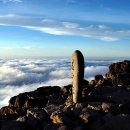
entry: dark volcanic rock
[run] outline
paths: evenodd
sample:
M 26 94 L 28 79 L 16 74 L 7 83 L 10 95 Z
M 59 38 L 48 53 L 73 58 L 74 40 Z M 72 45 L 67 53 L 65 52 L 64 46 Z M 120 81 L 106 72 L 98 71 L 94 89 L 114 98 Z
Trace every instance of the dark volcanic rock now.
M 52 113 L 58 110 L 61 110 L 65 107 L 62 105 L 57 105 L 59 106 L 52 104 L 53 105 L 49 105 L 44 108 L 45 111 L 50 117 Z
M 66 85 L 68 86 L 64 86 L 61 88 L 61 92 L 64 94 L 70 94 L 71 90 L 70 90 L 72 87 L 72 85 Z
M 26 124 L 21 122 L 11 121 L 2 121 L 0 122 L 1 128 L 1 130 L 27 130 Z
M 113 86 L 118 87 L 128 87 L 130 84 L 130 61 L 124 61 L 122 62 L 114 63 L 109 66 L 109 71 L 106 75 L 106 78 L 108 78 L 112 79 Z
M 68 118 L 66 114 L 62 111 L 56 111 L 52 113 L 50 117 L 52 120 L 54 124 L 63 124 L 66 125 L 64 124 L 69 125 L 71 122 L 69 118 Z
M 61 88 L 58 86 L 52 86 L 54 87 L 49 86 L 46 86 L 38 88 L 35 92 L 39 94 L 40 95 L 49 96 L 47 95 L 52 95 L 58 93 L 60 93 Z
M 94 124 L 90 126 L 90 129 L 93 130 L 129 130 L 130 128 L 130 116 L 128 115 L 113 115 L 109 113 L 110 114 L 105 115 L 102 119 L 100 119 L 95 122 L 94 123 Z
M 94 77 L 95 83 L 96 84 L 101 80 L 103 80 L 103 76 L 101 75 L 97 75 Z
M 31 108 L 27 110 L 27 117 L 33 117 L 39 120 L 44 120 L 48 119 L 47 113 L 42 109 L 40 108 Z
M 16 107 L 11 107 L 8 106 L 4 107 L 0 109 L 0 113 L 1 115 L 12 114 L 12 115 L 15 114 Z

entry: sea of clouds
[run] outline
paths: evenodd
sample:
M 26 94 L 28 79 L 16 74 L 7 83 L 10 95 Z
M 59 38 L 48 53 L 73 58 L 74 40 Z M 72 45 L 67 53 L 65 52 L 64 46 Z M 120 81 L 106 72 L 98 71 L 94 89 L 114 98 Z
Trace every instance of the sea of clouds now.
M 54 85 L 61 86 L 71 84 L 71 67 L 70 58 L 59 57 L 45 57 L 47 58 L 27 59 L 0 59 L 0 107 L 7 105 L 8 105 L 9 98 L 20 93 L 25 92 L 32 91 L 39 87 L 44 86 L 56 86 Z M 104 75 L 108 70 L 108 67 L 111 63 L 119 61 L 117 60 L 113 59 L 102 60 L 104 59 L 85 59 L 85 79 L 87 80 L 91 80 L 96 74 L 100 74 Z

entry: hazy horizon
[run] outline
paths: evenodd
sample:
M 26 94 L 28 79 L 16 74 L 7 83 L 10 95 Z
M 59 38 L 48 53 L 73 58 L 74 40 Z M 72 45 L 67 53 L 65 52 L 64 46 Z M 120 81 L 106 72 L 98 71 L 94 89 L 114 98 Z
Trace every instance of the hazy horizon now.
M 4 56 L 1 56 L 0 59 L 37 59 L 52 58 L 69 58 L 71 60 L 72 53 L 70 56 L 6 56 L 8 57 Z M 95 59 L 98 60 L 96 59 L 100 60 L 104 59 L 103 60 L 107 59 L 105 60 L 111 59 L 126 60 L 130 60 L 130 56 L 125 57 L 127 56 L 123 57 L 124 56 L 117 56 L 119 57 L 115 56 L 117 57 L 113 56 L 114 57 L 106 56 L 102 57 L 104 56 L 96 56 L 98 57 L 94 56 L 87 56 L 83 55 L 85 59 L 91 60 L 89 59 L 93 60 L 91 59 Z M 73 50 L 72 54 L 73 52 L 74 52 Z

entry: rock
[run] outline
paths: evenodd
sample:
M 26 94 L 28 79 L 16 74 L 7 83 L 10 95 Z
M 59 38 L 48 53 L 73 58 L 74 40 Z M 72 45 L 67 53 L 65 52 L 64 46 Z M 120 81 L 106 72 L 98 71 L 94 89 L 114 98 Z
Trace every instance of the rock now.
M 79 114 L 79 112 L 80 114 L 83 108 L 84 104 L 80 103 L 78 103 L 74 105 L 76 106 L 72 108 L 71 107 L 72 113 L 73 111 L 74 116 L 78 116 Z
M 70 87 L 71 89 L 72 87 L 71 83 L 70 85 L 64 86 L 61 88 L 61 92 L 64 94 L 69 94 L 70 93 L 69 89 L 70 91 Z
M 67 125 L 71 123 L 70 119 L 67 117 L 63 111 L 56 111 L 52 113 L 50 117 L 52 120 L 54 124 L 66 124 Z
M 42 97 L 37 97 L 33 99 L 29 99 L 25 101 L 24 108 L 28 108 L 41 107 L 39 108 L 45 107 L 48 101 L 46 98 Z
M 45 111 L 50 117 L 52 113 L 59 110 L 61 110 L 65 107 L 63 105 L 59 105 L 59 106 L 52 104 L 53 105 L 49 105 L 44 108 Z
M 25 128 L 27 128 L 25 123 L 13 121 L 2 121 L 1 124 L 1 130 L 28 130 Z
M 3 121 L 10 120 L 15 120 L 19 117 L 15 114 L 8 114 L 6 115 L 0 115 L 0 121 L 5 120 Z
M 55 105 L 61 105 L 65 102 L 64 101 L 61 95 L 59 94 L 54 94 L 56 95 L 51 95 L 47 97 L 48 102 L 47 105 L 47 106 L 50 105 L 54 104 Z
M 57 129 L 60 130 L 68 130 L 70 129 L 66 126 L 64 125 L 62 126 L 61 126 Z
M 27 117 L 33 117 L 39 120 L 46 120 L 48 118 L 47 115 L 47 114 L 43 109 L 39 108 L 31 108 L 27 110 Z
M 74 118 L 78 117 L 80 112 L 82 111 L 83 107 L 84 104 L 80 103 L 76 103 L 78 104 L 74 104 L 70 106 L 65 106 L 63 110 L 65 114 L 71 118 L 71 119 Z
M 130 73 L 130 61 L 126 60 L 122 62 L 119 62 L 111 64 L 109 68 L 110 72 L 121 73 Z
M 96 85 L 95 80 L 91 80 L 89 83 L 90 88 L 91 87 L 94 87 Z
M 18 118 L 17 117 L 16 121 L 21 122 L 26 122 L 27 118 L 26 116 L 22 116 Z
M 82 95 L 83 98 L 88 96 L 90 92 L 92 92 L 94 88 L 92 86 L 88 85 L 88 86 L 85 87 L 87 88 L 83 88 Z
M 16 107 L 5 106 L 7 107 L 2 107 L 0 110 L 0 114 L 3 115 L 4 115 L 13 114 L 11 115 L 15 114 Z
M 31 118 L 27 118 L 26 125 L 27 123 L 28 129 L 26 130 L 41 130 L 42 128 L 42 123 L 37 119 L 33 117 L 29 117 Z
M 103 80 L 103 76 L 99 74 L 94 77 L 95 84 L 96 84 L 101 80 Z
M 58 126 L 52 123 L 48 123 L 43 125 L 43 129 L 41 130 L 58 130 L 59 127 L 60 129 L 60 126 Z
M 88 103 L 87 109 L 89 109 L 97 111 L 101 111 L 102 107 L 101 109 L 101 103 L 99 102 L 91 102 L 93 103 Z
M 83 87 L 86 86 L 90 85 L 89 84 L 89 81 L 84 79 L 83 83 Z
M 72 95 L 73 101 L 75 103 L 77 103 L 81 101 L 82 97 L 83 84 L 84 80 L 84 69 L 85 65 L 84 64 L 84 57 L 80 51 L 78 50 L 77 50 L 72 54 L 71 61 L 71 65 L 72 81 L 72 93 L 73 97 Z
M 47 105 L 51 105 L 52 104 L 56 105 L 60 105 L 64 103 L 63 99 L 61 98 L 56 98 L 52 99 L 49 99 Z
M 27 93 L 22 93 L 24 94 L 20 94 L 16 97 L 14 105 L 16 107 L 23 107 L 23 104 L 24 106 L 26 99 L 27 101 Z
M 9 106 L 11 106 L 9 107 L 14 106 L 16 98 L 18 97 L 16 96 L 12 97 L 11 97 L 9 101 Z
M 90 85 L 95 87 L 99 87 L 112 86 L 112 80 L 109 78 L 105 78 L 101 75 L 96 75 L 94 80 L 91 81 Z
M 79 115 L 80 118 L 86 126 L 87 126 L 100 117 L 100 115 L 97 111 L 93 110 L 88 110 L 87 108 L 83 108 L 80 114 Z
M 30 91 L 32 92 L 27 93 L 27 98 L 30 99 L 35 99 L 40 97 L 44 97 L 38 93 L 36 89 L 35 91 Z
M 108 114 L 103 117 L 103 118 L 98 120 L 93 123 L 90 127 L 91 130 L 129 130 L 130 126 L 130 116 L 128 115 L 113 115 L 110 113 L 108 113 Z
M 68 107 L 72 105 L 73 105 L 73 99 L 71 94 L 69 97 L 68 95 L 68 98 L 66 100 L 65 105 Z
M 78 126 L 73 129 L 75 130 L 84 130 L 82 126 Z
M 103 81 L 102 87 L 103 86 L 112 86 L 112 80 L 109 78 L 105 78 Z
M 26 114 L 26 110 L 23 108 L 17 108 L 15 111 L 15 113 L 19 116 L 25 116 Z
M 119 109 L 121 114 L 130 114 L 130 104 L 128 103 L 129 104 L 125 103 L 123 104 L 119 104 Z
M 48 96 L 49 95 L 60 93 L 60 89 L 62 89 L 58 86 L 51 86 L 53 87 L 49 86 L 43 86 L 45 87 L 41 87 L 34 91 L 40 95 Z
M 106 75 L 106 78 L 111 78 L 113 85 L 113 86 L 118 87 L 128 87 L 130 84 L 130 61 L 124 61 L 122 62 L 114 63 L 109 66 L 109 71 Z
M 111 103 L 107 103 L 103 102 L 101 106 L 102 107 L 102 111 L 105 112 L 109 112 L 112 106 L 112 104 Z

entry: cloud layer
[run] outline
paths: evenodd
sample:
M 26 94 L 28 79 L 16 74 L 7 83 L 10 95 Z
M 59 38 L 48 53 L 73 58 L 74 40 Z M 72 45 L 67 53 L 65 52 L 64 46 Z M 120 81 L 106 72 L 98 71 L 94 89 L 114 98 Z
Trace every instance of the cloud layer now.
M 54 35 L 69 35 L 85 37 L 93 38 L 98 39 L 105 41 L 116 41 L 123 38 L 127 38 L 130 37 L 130 29 L 122 29 L 118 28 L 118 29 L 113 28 L 113 26 L 101 24 L 91 24 L 86 22 L 85 24 L 71 22 L 65 21 L 61 21 L 50 19 L 37 18 L 28 16 L 23 16 L 12 14 L 8 14 L 6 15 L 0 15 L 0 25 L 3 26 L 18 26 L 23 27 L 28 29 L 37 30 L 46 33 Z
M 54 85 L 62 86 L 66 85 L 71 84 L 71 76 L 70 59 L 68 58 L 51 58 L 47 57 L 49 58 L 33 59 L 13 59 L 7 60 L 9 59 L 0 59 L 0 107 L 1 107 L 8 104 L 8 102 L 9 98 L 20 93 L 28 91 L 31 91 L 39 87 L 44 86 L 56 86 Z M 85 79 L 90 80 L 97 74 L 103 74 L 103 75 L 107 72 L 109 64 L 110 64 L 114 61 L 107 60 L 109 61 L 99 60 L 88 60 L 87 58 L 86 62 L 85 73 Z

